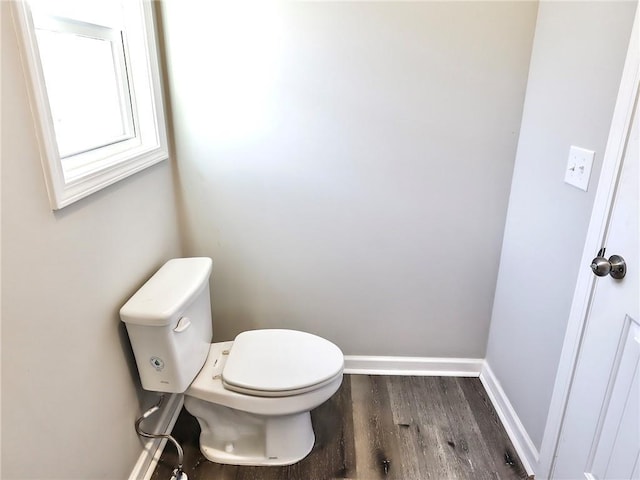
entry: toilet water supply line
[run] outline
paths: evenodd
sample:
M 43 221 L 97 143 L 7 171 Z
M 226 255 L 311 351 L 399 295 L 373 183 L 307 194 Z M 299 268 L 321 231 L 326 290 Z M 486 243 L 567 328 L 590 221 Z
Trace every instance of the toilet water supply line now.
M 143 413 L 144 414 L 135 421 L 135 429 L 138 435 L 145 438 L 156 439 L 165 439 L 171 441 L 177 450 L 178 458 L 178 464 L 172 473 L 171 480 L 187 480 L 187 476 L 183 469 L 183 450 L 181 446 L 174 437 L 168 434 L 157 434 L 145 432 L 140 426 L 143 421 L 159 410 L 164 400 L 165 395 L 161 394 L 158 403 Z

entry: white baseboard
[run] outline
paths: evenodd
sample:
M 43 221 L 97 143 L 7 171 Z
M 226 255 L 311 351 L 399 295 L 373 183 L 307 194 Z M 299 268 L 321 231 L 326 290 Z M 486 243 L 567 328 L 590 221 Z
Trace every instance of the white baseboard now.
M 344 373 L 349 374 L 392 375 L 421 376 L 447 376 L 478 377 L 484 363 L 484 359 L 462 358 L 412 357 L 377 356 L 345 355 L 345 364 Z
M 145 444 L 143 449 L 129 477 L 129 480 L 149 480 L 154 472 L 167 440 L 165 439 L 149 439 Z M 184 400 L 184 396 L 180 394 L 172 394 L 167 401 L 161 412 L 156 432 L 164 434 L 170 433 L 174 426 L 183 405 Z
M 480 379 L 508 435 L 525 469 L 529 475 L 534 475 L 533 466 L 537 465 L 539 460 L 539 453 L 515 411 L 499 382 L 492 371 L 488 363 L 485 361 L 480 375 Z

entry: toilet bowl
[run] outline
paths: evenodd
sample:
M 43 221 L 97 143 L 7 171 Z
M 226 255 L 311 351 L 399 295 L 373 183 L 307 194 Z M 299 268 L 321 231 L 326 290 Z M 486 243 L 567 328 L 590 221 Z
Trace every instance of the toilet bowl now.
M 225 384 L 225 371 L 229 360 L 236 360 L 234 342 L 213 343 L 204 366 L 185 393 L 185 407 L 198 421 L 201 427 L 200 448 L 205 457 L 213 462 L 241 465 L 287 465 L 299 461 L 311 451 L 315 440 L 311 424 L 310 411 L 330 398 L 340 386 L 342 381 L 342 366 L 327 380 L 318 375 L 311 385 L 307 385 L 302 393 L 279 391 L 277 396 L 273 396 L 273 391 L 266 390 L 250 394 L 231 390 Z M 259 330 L 244 333 L 277 337 L 282 334 L 294 335 L 304 333 L 284 330 Z
M 298 462 L 312 450 L 315 440 L 309 412 L 330 398 L 342 384 L 343 356 L 339 348 L 327 340 L 309 333 L 284 329 L 253 330 L 241 333 L 231 342 L 211 343 L 212 326 L 208 284 L 212 263 L 210 258 L 171 259 L 133 295 L 120 311 L 121 319 L 126 325 L 144 389 L 162 392 L 185 393 L 185 407 L 198 421 L 201 427 L 200 448 L 205 457 L 214 462 L 239 465 L 286 465 Z

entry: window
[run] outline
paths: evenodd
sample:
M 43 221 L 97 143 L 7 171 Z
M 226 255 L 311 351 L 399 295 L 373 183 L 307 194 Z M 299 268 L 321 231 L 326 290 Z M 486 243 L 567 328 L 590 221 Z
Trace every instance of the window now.
M 152 2 L 141 0 L 114 1 L 58 0 L 25 0 L 16 4 L 16 18 L 21 28 L 26 64 L 31 81 L 31 95 L 40 133 L 42 160 L 52 209 L 58 209 L 168 157 L 166 135 L 153 19 Z
M 134 137 L 134 125 L 122 34 L 112 29 L 62 20 L 47 18 L 36 23 L 34 18 L 38 46 L 60 157 L 64 159 L 75 155 Z

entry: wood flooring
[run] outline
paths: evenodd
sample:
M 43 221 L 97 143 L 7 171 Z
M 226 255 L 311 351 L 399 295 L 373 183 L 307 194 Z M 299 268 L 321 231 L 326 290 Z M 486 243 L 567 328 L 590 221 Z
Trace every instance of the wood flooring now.
M 200 429 L 196 419 L 183 409 L 172 433 L 185 449 L 184 470 L 190 480 L 336 480 L 340 479 L 359 480 L 397 479 L 402 480 L 471 480 L 524 479 L 528 478 L 478 378 L 345 375 L 342 386 L 332 398 L 311 413 L 317 441 L 311 453 L 299 463 L 284 467 L 243 467 L 217 464 L 207 461 L 200 452 L 198 442 Z M 174 448 L 168 443 L 151 480 L 169 480 L 177 458 Z

